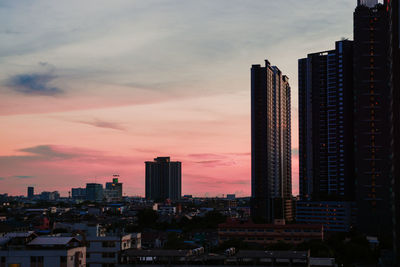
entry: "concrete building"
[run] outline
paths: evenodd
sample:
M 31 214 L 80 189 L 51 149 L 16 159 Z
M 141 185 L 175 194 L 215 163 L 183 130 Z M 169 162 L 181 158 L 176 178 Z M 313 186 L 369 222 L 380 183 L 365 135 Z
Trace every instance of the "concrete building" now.
M 129 234 L 106 233 L 103 228 L 98 225 L 94 225 L 85 227 L 86 237 L 86 241 L 88 244 L 86 257 L 87 267 L 93 267 L 116 266 L 119 260 L 120 253 L 125 250 L 132 248 L 138 249 L 141 248 L 141 233 Z
M 86 185 L 86 200 L 90 201 L 101 202 L 102 202 L 104 198 L 104 194 L 103 187 L 101 184 L 93 183 L 89 183 L 87 184 Z
M 162 215 L 175 215 L 177 212 L 177 208 L 173 206 L 159 205 L 158 208 L 158 213 Z
M 26 233 L 10 233 L 0 238 L 0 267 L 11 267 L 86 267 L 86 247 L 77 239 L 73 237 L 50 237 L 44 236 L 38 237 L 32 232 Z
M 39 197 L 41 200 L 50 201 L 55 201 L 59 199 L 60 197 L 60 195 L 58 191 L 49 192 L 45 191 L 43 192 L 39 195 Z
M 353 42 L 346 40 L 336 42 L 335 49 L 316 53 L 308 54 L 307 58 L 300 59 L 298 63 L 299 83 L 299 174 L 300 194 L 301 200 L 334 200 L 341 201 L 354 199 L 354 165 L 353 98 Z
M 71 197 L 75 200 L 86 200 L 86 188 L 72 188 L 71 191 Z
M 189 267 L 194 266 L 279 266 L 317 267 L 322 266 L 335 266 L 333 259 L 316 259 L 310 258 L 310 251 L 256 251 L 250 250 L 230 251 L 230 249 L 223 254 L 208 253 L 204 253 L 204 248 L 200 247 L 192 250 L 161 250 L 157 249 L 151 250 L 128 250 L 123 253 L 121 267 L 154 265 L 152 266 L 185 266 Z M 324 265 L 312 265 L 311 262 L 319 264 L 323 261 Z M 327 262 L 332 263 L 327 265 Z
M 277 218 L 281 219 L 285 218 L 285 200 L 290 199 L 292 195 L 291 186 L 291 131 L 290 88 L 288 78 L 275 66 L 271 66 L 269 61 L 266 59 L 264 68 L 259 65 L 253 65 L 251 69 L 251 125 L 252 169 L 252 196 L 251 200 L 252 216 L 256 221 L 271 222 Z
M 391 202 L 392 174 L 392 159 L 391 106 L 392 98 L 390 86 L 390 68 L 389 53 L 390 49 L 389 20 L 389 13 L 386 6 L 381 4 L 375 5 L 370 4 L 366 6 L 361 3 L 354 12 L 354 97 L 355 101 L 354 112 L 355 161 L 357 220 L 357 229 L 368 235 L 379 236 L 387 238 L 392 236 L 392 206 Z
M 146 199 L 158 201 L 163 201 L 167 199 L 174 200 L 179 200 L 181 197 L 181 162 L 174 162 L 170 161 L 170 157 L 156 157 L 153 162 L 145 162 L 145 189 Z
M 306 241 L 315 240 L 323 240 L 324 236 L 323 230 L 323 226 L 315 224 L 314 225 L 306 224 L 287 224 L 283 221 L 277 221 L 276 224 L 255 224 L 250 221 L 244 222 L 232 220 L 218 226 L 218 238 L 220 243 L 224 242 L 230 239 L 240 239 L 246 242 L 253 243 L 266 244 L 264 245 L 280 242 L 299 244 Z
M 113 179 L 112 182 L 107 182 L 105 188 L 104 192 L 104 196 L 107 202 L 117 202 L 122 201 L 123 188 L 123 184 L 119 182 L 119 175 L 113 175 Z

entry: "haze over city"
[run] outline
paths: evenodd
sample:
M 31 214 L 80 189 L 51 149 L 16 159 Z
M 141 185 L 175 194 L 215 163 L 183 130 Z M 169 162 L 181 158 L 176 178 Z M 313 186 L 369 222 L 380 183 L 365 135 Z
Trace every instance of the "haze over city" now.
M 0 122 L 0 185 L 1 191 L 17 195 L 26 193 L 26 186 L 34 186 L 39 190 L 58 190 L 65 196 L 70 189 L 91 182 L 103 183 L 116 173 L 120 175 L 126 195 L 144 195 L 144 162 L 159 156 L 167 156 L 182 162 L 182 193 L 200 196 L 211 196 L 234 193 L 238 196 L 250 196 L 250 65 L 263 63 L 262 59 L 267 58 L 278 65 L 284 74 L 288 76 L 292 90 L 292 135 L 293 195 L 298 192 L 297 60 L 311 52 L 331 49 L 332 43 L 343 38 L 352 38 L 352 13 L 356 5 L 355 0 L 321 1 L 311 0 L 293 1 L 99 1 L 84 1 L 53 2 L 45 1 L 8 1 L 0 3 Z

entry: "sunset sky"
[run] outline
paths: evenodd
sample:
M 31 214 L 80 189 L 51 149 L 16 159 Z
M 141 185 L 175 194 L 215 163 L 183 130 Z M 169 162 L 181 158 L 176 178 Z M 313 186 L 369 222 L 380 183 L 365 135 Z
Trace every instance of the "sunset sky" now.
M 144 195 L 144 162 L 159 156 L 171 156 L 172 160 L 182 161 L 182 193 L 198 196 L 213 196 L 232 193 L 242 196 L 250 196 L 250 68 L 252 64 L 262 64 L 267 58 L 289 76 L 292 89 L 293 194 L 298 193 L 297 60 L 308 53 L 332 49 L 335 41 L 345 38 L 352 38 L 352 14 L 357 0 L 250 0 L 111 0 L 60 1 L 42 0 L 1 0 L 0 8 L 0 192 L 15 195 L 26 194 L 26 186 L 35 186 L 36 193 L 57 190 L 66 197 L 72 187 L 84 187 L 87 182 L 105 183 L 113 174 L 120 173 L 126 195 Z

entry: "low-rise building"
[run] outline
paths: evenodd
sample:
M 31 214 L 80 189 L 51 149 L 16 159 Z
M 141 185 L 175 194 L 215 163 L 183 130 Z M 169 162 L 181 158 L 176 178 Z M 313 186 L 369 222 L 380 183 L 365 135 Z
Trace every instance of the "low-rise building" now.
M 296 204 L 296 222 L 304 224 L 322 224 L 324 227 L 324 231 L 329 232 L 348 232 L 350 231 L 355 220 L 355 202 L 335 201 L 298 201 Z
M 204 253 L 204 248 L 198 248 L 193 250 L 128 250 L 123 252 L 121 259 L 121 266 L 132 266 L 149 264 L 161 266 L 176 266 L 180 265 L 185 266 L 205 266 L 209 265 L 216 266 L 237 266 L 241 265 L 250 266 L 289 266 L 310 267 L 310 251 L 260 251 L 242 250 L 238 252 L 220 254 L 210 253 Z
M 158 212 L 162 215 L 175 215 L 176 213 L 176 207 L 172 206 L 163 206 L 165 205 L 161 206 L 162 205 L 158 206 Z
M 297 224 L 285 224 L 284 220 L 280 221 L 275 224 L 256 224 L 250 221 L 228 220 L 227 222 L 219 225 L 218 228 L 218 238 L 220 243 L 221 243 L 230 239 L 240 239 L 246 242 L 252 243 L 267 244 L 282 242 L 296 244 L 311 240 L 323 240 L 323 225 Z
M 0 238 L 0 267 L 10 267 L 8 266 L 17 267 L 86 267 L 86 248 L 81 241 L 73 237 L 46 236 L 38 237 L 32 232 L 28 232 L 26 233 L 10 233 Z
M 114 266 L 118 263 L 120 254 L 123 251 L 132 248 L 138 249 L 141 248 L 141 233 L 127 234 L 108 234 L 96 225 L 92 227 L 88 227 L 86 233 L 87 253 L 86 255 L 87 267 L 95 267 Z

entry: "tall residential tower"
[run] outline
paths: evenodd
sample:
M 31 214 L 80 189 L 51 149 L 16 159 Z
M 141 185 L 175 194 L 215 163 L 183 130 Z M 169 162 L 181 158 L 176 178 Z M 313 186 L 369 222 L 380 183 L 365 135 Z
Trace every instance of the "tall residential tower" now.
M 400 32 L 400 21 L 399 17 L 400 9 L 399 0 L 392 0 L 390 3 L 390 19 L 391 47 L 390 51 L 391 73 L 392 109 L 392 129 L 393 139 L 392 143 L 393 149 L 393 162 L 392 166 L 393 176 L 393 206 L 392 204 L 393 209 L 394 223 L 395 225 L 393 233 L 394 246 L 396 253 L 396 257 L 398 260 L 397 264 L 400 265 L 400 122 L 400 66 L 400 42 L 399 38 Z
M 389 13 L 386 6 L 380 4 L 374 5 L 359 4 L 354 13 L 354 97 L 355 101 L 354 112 L 355 162 L 357 219 L 357 228 L 362 232 L 369 235 L 390 237 L 392 233 L 392 196 L 391 192 L 392 184 L 392 173 L 391 116 L 390 64 L 389 57 L 390 44 L 389 25 Z
M 170 161 L 170 157 L 156 157 L 153 162 L 145 162 L 145 189 L 146 199 L 158 201 L 163 201 L 167 199 L 174 200 L 179 200 L 181 197 L 181 162 L 174 162 Z
M 290 205 L 286 205 L 291 198 L 292 193 L 291 188 L 291 120 L 290 89 L 288 78 L 275 66 L 271 66 L 267 59 L 263 68 L 259 65 L 253 65 L 251 69 L 251 125 L 252 159 L 252 217 L 257 220 L 267 222 L 271 222 L 275 219 L 291 219 L 291 214 Z
M 310 54 L 305 58 L 299 60 L 299 160 L 299 174 L 300 196 L 302 200 L 324 201 L 331 200 L 335 201 L 352 200 L 354 196 L 353 123 L 353 42 L 346 40 L 336 42 L 335 50 L 326 51 Z

